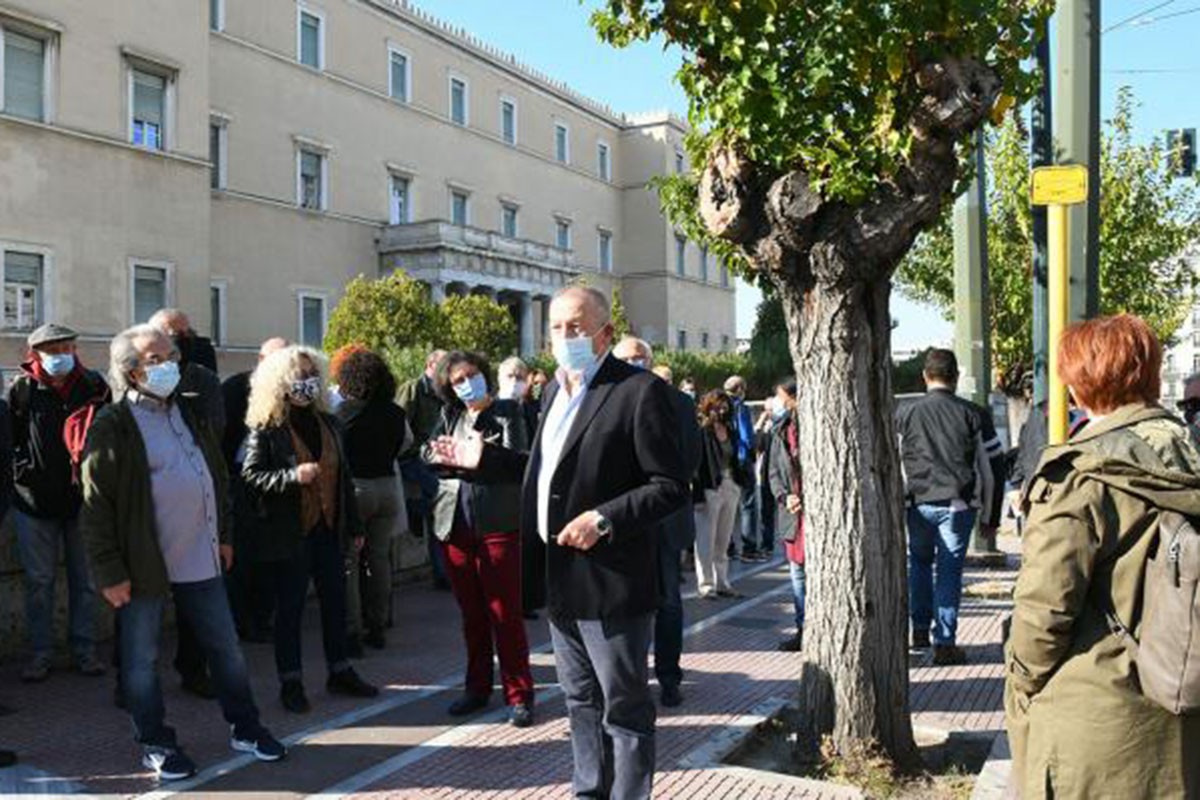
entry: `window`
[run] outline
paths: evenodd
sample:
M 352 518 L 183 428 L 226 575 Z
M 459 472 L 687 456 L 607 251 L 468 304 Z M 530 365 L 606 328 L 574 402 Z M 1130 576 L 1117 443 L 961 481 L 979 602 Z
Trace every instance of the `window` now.
M 676 235 L 675 240 L 675 259 L 676 275 L 681 276 L 686 276 L 686 248 L 687 242 L 686 238 L 680 235 Z
M 214 345 L 222 345 L 225 341 L 226 294 L 226 284 L 222 282 L 215 282 L 210 285 L 210 304 L 211 338 Z
M 227 130 L 225 124 L 220 121 L 210 121 L 209 140 L 209 156 L 211 164 L 210 185 L 213 190 L 221 190 L 227 188 Z
M 301 292 L 299 296 L 299 340 L 302 345 L 315 348 L 320 348 L 323 342 L 326 326 L 326 298 L 322 295 L 313 293 Z
M 571 249 L 571 222 L 560 219 L 556 221 L 556 244 L 558 248 L 565 250 Z
M 1200 372 L 1200 353 L 1193 356 L 1192 373 Z
M 30 330 L 41 324 L 43 319 L 44 265 L 45 258 L 42 254 L 9 250 L 3 252 L 4 316 L 4 327 L 9 329 Z
M 297 49 L 299 62 L 314 69 L 324 69 L 324 41 L 323 18 L 317 13 L 307 9 L 301 8 L 299 12 L 298 25 L 298 40 Z
M 728 335 L 722 335 L 721 339 L 722 343 L 721 347 L 723 352 L 729 352 L 730 339 Z
M 134 324 L 147 322 L 155 312 L 168 306 L 168 271 L 165 267 L 134 264 L 133 269 L 133 320 Z
M 0 109 L 6 114 L 36 121 L 43 121 L 46 115 L 45 84 L 47 49 L 47 41 L 0 27 Z
M 391 175 L 390 182 L 389 222 L 391 225 L 411 223 L 410 181 L 408 177 L 397 175 Z
M 468 87 L 465 80 L 455 77 L 450 78 L 450 114 L 452 122 L 465 127 L 468 123 Z
M 709 348 L 709 332 L 701 332 L 701 349 L 707 351 Z
M 465 226 L 469 224 L 469 194 L 462 191 L 455 190 L 451 192 L 451 222 L 456 225 Z
M 166 123 L 167 91 L 168 81 L 163 75 L 155 74 L 134 68 L 132 72 L 131 139 L 133 145 L 154 150 L 166 150 Z
M 555 128 L 555 156 L 557 161 L 564 164 L 569 163 L 569 129 L 564 123 L 556 123 Z
M 682 151 L 676 150 L 674 159 L 675 171 L 678 174 L 682 174 L 686 169 L 685 157 Z
M 224 30 L 224 0 L 209 0 L 209 26 L 211 31 L 220 31 Z
M 297 194 L 298 205 L 302 208 L 313 210 L 324 210 L 326 206 L 325 190 L 326 178 L 326 158 L 324 154 L 311 150 L 300 148 L 298 152 L 297 161 L 298 165 Z
M 680 328 L 677 333 L 676 349 L 682 351 L 687 349 L 688 345 L 687 333 L 685 329 Z
M 1193 327 L 1200 327 L 1200 306 L 1198 306 L 1193 309 L 1192 316 L 1192 321 Z
M 597 169 L 599 178 L 606 182 L 611 180 L 610 149 L 607 143 L 601 142 L 597 146 Z
M 708 250 L 707 246 L 702 246 L 700 253 L 700 277 L 702 281 L 707 282 L 709 277 L 708 266 Z
M 507 145 L 515 146 L 517 139 L 517 113 L 516 104 L 514 100 L 507 98 L 502 98 L 500 105 L 500 126 L 502 139 Z
M 409 56 L 395 47 L 389 47 L 389 76 L 388 93 L 392 99 L 405 103 L 409 102 L 410 94 L 410 82 L 411 76 Z
M 598 265 L 601 272 L 612 272 L 612 235 L 610 231 L 601 230 L 599 233 L 598 258 Z
M 724 288 L 729 288 L 729 279 L 728 268 L 723 262 L 720 267 L 720 285 Z
M 504 203 L 501 208 L 501 231 L 504 236 L 512 238 L 518 237 L 518 207 L 512 204 Z

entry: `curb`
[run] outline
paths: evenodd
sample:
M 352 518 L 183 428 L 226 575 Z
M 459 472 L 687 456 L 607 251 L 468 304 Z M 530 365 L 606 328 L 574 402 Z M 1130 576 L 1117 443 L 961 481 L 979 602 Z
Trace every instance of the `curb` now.
M 970 800 L 1007 800 L 1015 796 L 1010 790 L 1009 781 L 1012 765 L 1010 748 L 1006 732 L 1001 731 L 996 736 L 988 758 L 978 776 Z

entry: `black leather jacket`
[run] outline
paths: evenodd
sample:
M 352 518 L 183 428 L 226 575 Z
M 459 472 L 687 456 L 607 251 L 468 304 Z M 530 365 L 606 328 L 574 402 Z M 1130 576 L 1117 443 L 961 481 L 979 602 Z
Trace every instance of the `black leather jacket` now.
M 470 491 L 468 500 L 473 516 L 474 530 L 478 535 L 519 530 L 520 522 L 522 473 L 515 472 L 487 481 L 481 480 L 479 475 L 471 471 L 435 467 L 440 479 L 439 493 L 434 505 L 434 533 L 441 540 L 446 540 L 451 534 L 455 521 L 460 492 Z M 510 400 L 496 400 L 476 418 L 474 428 L 486 442 L 517 452 L 529 452 L 530 438 L 525 411 L 518 402 Z M 460 403 L 444 406 L 431 435 L 431 440 L 444 435 L 452 435 L 466 409 Z M 422 451 L 423 458 L 429 463 L 429 449 L 427 444 Z
M 278 561 L 293 558 L 308 532 L 301 529 L 301 485 L 297 478 L 297 459 L 288 426 L 282 425 L 251 429 L 246 440 L 245 456 L 241 473 L 254 517 L 253 528 L 256 541 L 255 553 L 258 561 Z M 334 416 L 322 413 L 319 419 L 329 426 L 338 450 L 339 461 L 337 522 L 335 531 L 345 552 L 349 552 L 351 540 L 362 535 L 351 474 L 344 447 L 341 425 Z

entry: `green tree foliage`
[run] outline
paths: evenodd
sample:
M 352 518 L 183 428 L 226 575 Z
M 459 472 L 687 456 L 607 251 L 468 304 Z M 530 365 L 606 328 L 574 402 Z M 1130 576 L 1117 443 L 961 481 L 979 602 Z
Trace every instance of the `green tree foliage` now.
M 447 332 L 445 317 L 437 306 L 432 303 L 427 288 L 399 271 L 384 278 L 372 280 L 360 275 L 348 284 L 342 298 L 330 315 L 324 345 L 326 351 L 331 353 L 345 344 L 359 343 L 380 352 L 415 346 L 429 348 L 445 340 Z
M 478 295 L 448 297 L 440 309 L 445 318 L 447 334 L 445 347 L 482 353 L 490 359 L 498 360 L 513 354 L 517 348 L 517 325 L 508 309 L 487 297 Z
M 1132 138 L 1135 104 L 1130 90 L 1121 90 L 1113 118 L 1106 123 L 1101 142 L 1100 309 L 1103 314 L 1127 312 L 1143 317 L 1163 341 L 1169 340 L 1179 328 L 1195 298 L 1195 277 L 1180 255 L 1188 244 L 1200 239 L 1200 195 L 1195 181 L 1172 179 L 1169 155 L 1159 143 L 1135 144 Z M 1002 391 L 1014 394 L 1020 390 L 1022 376 L 1032 366 L 1032 211 L 1029 200 L 1028 134 L 1016 119 L 1010 119 L 989 139 L 987 151 L 988 185 L 988 246 L 993 356 Z M 938 226 L 922 236 L 897 272 L 897 282 L 902 291 L 913 299 L 938 305 L 949 320 L 954 314 L 952 222 L 948 212 Z
M 776 294 L 768 289 L 758 307 L 756 320 L 750 344 L 749 358 L 754 366 L 754 373 L 758 376 L 773 376 L 773 380 L 777 381 L 794 374 L 794 367 L 789 347 L 788 334 L 782 303 Z
M 615 334 L 618 340 L 633 333 L 633 329 L 628 318 L 622 298 L 622 293 L 620 287 L 613 289 L 612 294 L 611 313 L 611 317 L 614 328 Z
M 761 371 L 747 354 L 731 352 L 706 352 L 671 350 L 655 350 L 655 365 L 665 365 L 671 367 L 676 385 L 688 376 L 695 380 L 699 393 L 722 388 L 725 380 L 732 375 L 740 375 L 747 381 L 747 394 L 752 399 L 761 399 L 770 392 L 777 377 Z

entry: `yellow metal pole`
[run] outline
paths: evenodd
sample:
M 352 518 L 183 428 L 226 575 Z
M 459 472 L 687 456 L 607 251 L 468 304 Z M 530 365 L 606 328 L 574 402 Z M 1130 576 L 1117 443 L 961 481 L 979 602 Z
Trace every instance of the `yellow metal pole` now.
M 1048 240 L 1049 262 L 1048 288 L 1049 300 L 1049 444 L 1060 444 L 1068 439 L 1068 389 L 1059 377 L 1058 343 L 1069 319 L 1069 244 L 1068 205 L 1053 204 L 1048 207 Z

